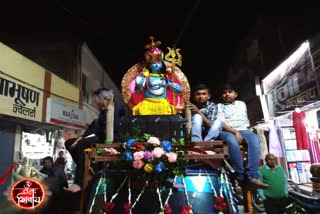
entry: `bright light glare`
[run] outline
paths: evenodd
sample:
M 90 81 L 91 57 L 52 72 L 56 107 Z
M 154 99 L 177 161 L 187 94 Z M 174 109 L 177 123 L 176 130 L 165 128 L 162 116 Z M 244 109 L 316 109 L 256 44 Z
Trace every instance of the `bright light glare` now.
M 205 176 L 191 176 L 190 179 L 194 187 L 197 192 L 203 192 L 204 190 L 205 185 L 207 181 L 207 177 Z

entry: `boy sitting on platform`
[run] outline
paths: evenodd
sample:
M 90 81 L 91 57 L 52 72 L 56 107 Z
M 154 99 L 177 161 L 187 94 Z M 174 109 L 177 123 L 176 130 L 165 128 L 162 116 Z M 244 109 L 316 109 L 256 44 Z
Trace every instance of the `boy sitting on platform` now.
M 211 96 L 210 89 L 207 85 L 203 84 L 197 84 L 193 89 L 193 96 L 194 104 L 190 103 L 190 107 L 189 107 L 192 112 L 192 117 L 191 122 L 192 120 L 191 133 L 191 142 L 207 141 L 211 141 L 216 139 L 222 129 L 223 125 L 222 121 L 217 119 L 217 113 L 218 109 L 216 104 L 210 100 Z
M 95 91 L 93 95 L 97 96 L 100 107 L 100 113 L 98 119 L 94 120 L 89 126 L 83 135 L 77 138 L 73 138 L 69 139 L 65 142 L 65 146 L 71 155 L 76 165 L 74 180 L 74 184 L 65 190 L 75 192 L 80 192 L 84 173 L 85 154 L 84 149 L 91 148 L 91 145 L 97 143 L 104 143 L 106 138 L 106 124 L 107 110 L 110 98 L 113 97 L 113 91 L 105 88 L 100 88 Z M 124 115 L 124 107 L 115 105 L 114 116 L 114 135 L 116 140 L 119 129 L 120 121 L 120 117 Z
M 250 126 L 249 122 L 246 105 L 243 101 L 236 100 L 238 95 L 235 89 L 229 84 L 225 84 L 222 89 L 221 96 L 223 102 L 218 104 L 218 111 L 217 118 L 224 122 L 223 129 L 219 136 L 220 139 L 227 143 L 228 146 L 231 164 L 234 169 L 236 173 L 236 178 L 240 184 L 243 184 L 247 179 L 254 187 L 264 189 L 269 187 L 269 185 L 261 182 L 258 178 L 259 176 L 258 169 L 259 165 L 260 143 L 259 137 L 254 133 L 247 128 Z M 246 143 L 248 147 L 248 155 L 246 168 L 244 169 L 243 163 L 243 159 L 241 155 L 240 146 L 241 143 Z

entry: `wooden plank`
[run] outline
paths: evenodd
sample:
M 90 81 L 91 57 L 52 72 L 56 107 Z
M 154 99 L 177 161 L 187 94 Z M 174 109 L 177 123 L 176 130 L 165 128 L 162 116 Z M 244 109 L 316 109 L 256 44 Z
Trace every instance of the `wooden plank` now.
M 218 140 L 214 141 L 208 141 L 194 142 L 190 142 L 186 143 L 186 146 L 193 146 L 191 147 L 199 146 L 203 147 L 204 146 L 208 146 L 212 147 L 217 146 L 221 146 L 225 143 L 222 142 L 224 141 Z
M 111 144 L 92 144 L 92 147 L 90 148 L 96 148 L 94 149 L 99 148 L 119 148 L 123 146 L 123 143 L 115 143 Z
M 215 154 L 211 155 L 207 154 L 193 154 L 191 155 L 187 155 L 182 158 L 184 159 L 188 159 L 188 160 L 192 159 L 197 160 L 204 160 L 219 159 L 223 159 L 224 157 L 224 155 L 222 154 Z
M 120 155 L 104 156 L 96 155 L 92 155 L 91 158 L 91 162 L 95 163 L 98 162 L 106 162 L 113 161 L 119 159 L 119 157 Z
M 203 154 L 190 154 L 185 156 L 184 159 L 190 159 L 188 160 L 194 159 L 201 160 L 220 159 L 229 158 L 228 147 L 224 142 L 219 140 L 220 141 L 214 141 L 192 142 L 187 142 L 185 146 L 178 145 L 177 147 L 181 147 L 181 150 L 186 151 L 194 149 L 199 149 L 204 152 Z M 99 162 L 104 162 L 113 161 L 119 158 L 121 156 L 119 155 L 108 155 L 110 156 L 102 155 L 97 155 L 97 152 L 96 154 L 98 148 L 113 148 L 117 150 L 123 146 L 123 143 L 114 143 L 112 144 L 93 144 L 92 147 L 91 155 L 90 155 L 92 163 Z M 217 154 L 205 154 L 205 150 L 206 151 L 213 151 Z
M 208 154 L 190 154 L 192 155 L 187 155 L 183 157 L 183 159 L 192 160 L 190 159 L 199 160 L 203 160 L 220 159 L 224 159 L 225 157 L 225 155 L 223 154 L 212 154 L 214 155 Z M 103 156 L 93 155 L 95 156 L 91 156 L 91 161 L 94 163 L 99 162 L 103 162 L 114 161 L 118 159 L 119 157 L 119 155 L 107 156 Z

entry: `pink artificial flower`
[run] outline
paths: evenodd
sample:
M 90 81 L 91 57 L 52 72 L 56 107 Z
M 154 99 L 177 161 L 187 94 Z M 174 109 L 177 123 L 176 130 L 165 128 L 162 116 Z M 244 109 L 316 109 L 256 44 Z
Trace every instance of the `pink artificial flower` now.
M 169 162 L 172 163 L 176 162 L 177 160 L 177 154 L 173 152 L 168 152 L 170 153 L 166 153 L 166 157 L 167 156 Z
M 139 152 L 135 152 L 133 155 L 134 160 L 142 160 L 140 159 L 144 158 L 144 151 L 137 151 Z
M 158 147 L 154 148 L 154 150 L 152 151 L 152 155 L 156 158 L 160 158 L 164 153 L 164 150 L 162 148 Z
M 104 148 L 105 152 L 109 155 L 114 155 L 119 154 L 121 153 L 116 150 L 117 149 L 111 148 Z
M 141 160 L 137 160 L 132 162 L 132 166 L 137 169 L 141 169 L 144 165 L 145 163 Z
M 147 142 L 151 144 L 158 145 L 160 145 L 160 140 L 156 137 L 150 137 Z

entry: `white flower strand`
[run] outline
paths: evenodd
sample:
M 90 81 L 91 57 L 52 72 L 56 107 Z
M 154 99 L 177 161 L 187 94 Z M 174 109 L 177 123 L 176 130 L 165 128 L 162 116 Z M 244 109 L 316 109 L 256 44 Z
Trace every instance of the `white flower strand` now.
M 93 197 L 92 202 L 90 206 L 89 213 L 91 213 L 94 205 L 95 204 L 95 200 L 100 186 L 104 177 L 103 175 L 105 174 L 103 174 L 100 178 L 97 186 L 95 192 L 94 199 Z
M 130 180 L 129 178 L 128 185 L 128 203 L 132 204 L 131 203 L 131 189 L 130 184 L 131 186 Z
M 140 199 L 140 198 L 144 192 L 144 191 L 146 187 L 147 185 L 148 187 L 148 184 L 150 177 L 149 177 L 142 189 L 138 196 L 137 197 L 130 210 L 131 213 L 131 211 L 139 201 Z
M 106 179 L 103 180 L 105 180 L 104 183 L 104 203 L 107 203 L 107 186 Z M 105 179 L 105 174 L 104 177 Z
M 171 186 L 170 188 L 166 199 L 164 203 L 162 203 L 161 193 L 160 192 L 159 187 L 157 187 L 157 191 L 159 199 L 160 207 L 161 211 L 160 214 L 163 214 L 165 209 L 164 206 L 164 205 L 168 204 L 168 202 L 172 194 L 173 194 L 172 191 L 173 188 Z M 173 187 L 176 181 L 177 177 L 176 175 L 173 181 Z
M 190 203 L 187 190 L 184 178 L 183 176 L 182 180 L 184 187 L 184 191 L 186 199 L 188 206 L 190 206 L 191 207 L 190 212 L 190 214 L 192 214 L 192 207 Z
M 169 199 L 173 193 L 172 192 L 172 188 L 173 190 L 172 186 L 169 190 L 169 192 L 166 200 L 165 201 L 164 205 L 168 204 Z M 173 186 L 176 182 L 177 176 L 176 175 L 173 181 Z
M 220 176 L 220 195 L 223 199 L 224 198 L 223 195 L 223 186 L 224 180 L 223 173 L 221 173 Z
M 224 198 L 223 193 L 223 188 L 224 180 L 223 173 L 221 173 L 220 176 L 220 197 Z M 223 212 L 219 210 L 218 214 L 223 214 Z
M 214 186 L 211 178 L 206 169 L 204 169 L 205 173 L 206 173 L 207 177 L 210 187 L 213 192 L 215 197 L 217 197 L 218 196 Z
M 130 183 L 131 179 L 129 177 L 128 184 L 128 203 L 131 204 L 131 181 Z M 131 214 L 132 212 L 131 208 L 129 212 Z
M 120 189 L 121 190 L 125 183 L 128 178 L 128 176 L 126 176 L 124 180 L 121 184 L 119 188 L 116 190 L 116 192 L 112 197 L 110 201 L 111 202 L 116 198 L 119 193 Z
M 159 187 L 157 187 L 157 192 L 160 205 L 161 213 L 163 213 L 164 207 L 162 203 L 161 193 L 160 192 Z
M 229 189 L 227 192 L 228 192 L 231 203 L 232 208 L 235 214 L 236 210 L 232 194 L 230 188 Z M 225 180 L 227 181 L 229 188 L 230 186 L 230 182 L 228 178 L 226 173 L 223 171 L 222 173 L 224 174 L 225 178 Z

